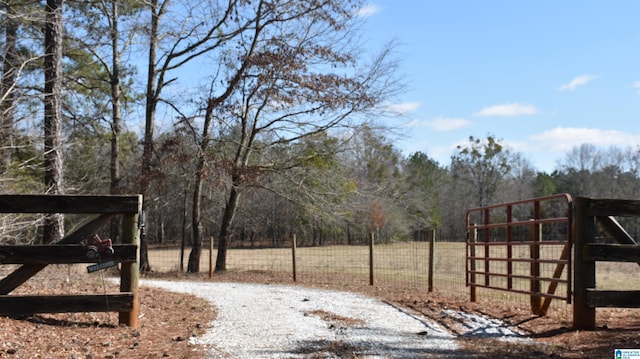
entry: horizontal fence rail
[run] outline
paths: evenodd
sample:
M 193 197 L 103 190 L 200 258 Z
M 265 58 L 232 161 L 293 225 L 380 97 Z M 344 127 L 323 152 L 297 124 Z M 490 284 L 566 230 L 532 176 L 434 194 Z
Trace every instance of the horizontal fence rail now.
M 0 244 L 0 266 L 21 265 L 0 280 L 0 315 L 16 314 L 27 315 L 37 313 L 98 312 L 119 312 L 119 323 L 134 327 L 138 325 L 139 304 L 138 293 L 140 219 L 142 211 L 142 195 L 129 196 L 47 195 L 0 195 L 0 214 L 45 213 L 94 214 L 55 243 L 44 245 L 27 244 L 23 245 Z M 110 294 L 54 295 L 15 295 L 11 293 L 50 264 L 71 264 L 74 263 L 96 263 L 86 268 L 90 272 L 115 266 L 120 263 L 120 293 Z M 122 244 L 112 245 L 111 240 L 107 242 L 101 241 L 96 233 L 102 227 L 110 223 L 118 215 L 122 215 L 121 234 Z M 95 241 L 87 240 L 91 236 L 95 236 Z M 107 255 L 106 246 L 111 251 Z M 101 258 L 101 251 L 106 258 Z
M 571 256 L 572 236 L 572 198 L 567 194 L 556 195 L 471 209 L 467 211 L 466 220 L 467 237 L 466 248 L 466 285 L 470 287 L 470 298 L 473 302 L 477 301 L 477 287 L 529 295 L 532 312 L 539 315 L 545 315 L 552 299 L 562 299 L 571 304 L 572 270 Z M 563 291 L 559 291 L 559 287 L 564 287 Z

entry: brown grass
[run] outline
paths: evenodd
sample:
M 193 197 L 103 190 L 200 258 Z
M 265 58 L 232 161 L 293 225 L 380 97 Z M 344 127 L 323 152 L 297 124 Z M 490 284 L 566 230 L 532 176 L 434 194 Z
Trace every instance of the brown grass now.
M 375 244 L 374 249 L 374 277 L 376 282 L 394 282 L 401 286 L 427 289 L 429 249 L 427 242 L 401 242 L 392 244 Z M 299 247 L 296 252 L 296 271 L 298 277 L 308 274 L 332 276 L 337 273 L 346 274 L 367 283 L 369 279 L 369 246 L 348 246 Z M 469 291 L 465 284 L 465 244 L 458 242 L 436 242 L 434 261 L 434 286 L 436 291 L 444 291 L 451 295 L 468 296 Z M 230 249 L 227 256 L 227 270 L 232 271 L 265 271 L 290 273 L 293 278 L 292 250 L 288 248 L 271 248 L 267 249 Z M 597 288 L 602 289 L 640 289 L 640 265 L 633 263 L 620 263 L 598 262 L 596 267 L 597 271 Z M 148 252 L 152 268 L 156 272 L 171 272 L 179 270 L 180 249 L 152 249 Z M 560 245 L 541 247 L 541 258 L 550 259 L 558 259 L 562 249 Z M 492 290 L 482 290 L 478 295 L 494 297 L 500 300 L 508 300 L 515 296 L 510 293 Z M 512 269 L 515 274 L 530 275 L 530 264 L 523 262 L 515 262 Z M 517 258 L 529 258 L 529 245 L 514 246 L 513 255 Z M 201 272 L 207 272 L 209 267 L 209 250 L 205 249 L 202 253 L 200 266 Z M 556 264 L 541 264 L 542 277 L 552 277 Z M 491 272 L 506 273 L 506 262 L 491 262 Z M 491 257 L 506 258 L 506 250 L 502 247 L 491 247 Z M 529 284 L 528 280 L 514 279 L 513 288 L 524 290 L 528 290 Z M 491 277 L 491 285 L 507 288 L 506 278 Z M 566 286 L 561 283 L 556 291 L 556 295 L 563 296 L 566 292 Z M 547 292 L 549 281 L 542 281 L 542 289 Z M 483 270 L 483 262 L 479 261 L 477 269 Z M 515 295 L 521 300 L 528 300 L 527 296 Z M 212 254 L 214 264 L 217 253 L 215 249 Z M 566 267 L 561 278 L 567 279 Z M 185 252 L 185 268 L 189 252 Z M 478 276 L 478 280 L 484 280 L 484 276 Z M 484 256 L 484 252 L 477 255 Z

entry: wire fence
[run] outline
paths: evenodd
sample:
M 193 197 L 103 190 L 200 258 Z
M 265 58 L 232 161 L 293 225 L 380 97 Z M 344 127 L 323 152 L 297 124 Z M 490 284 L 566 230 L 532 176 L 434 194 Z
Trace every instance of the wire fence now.
M 354 284 L 363 285 L 370 284 L 421 293 L 427 294 L 431 292 L 468 300 L 470 291 L 465 279 L 465 242 L 451 242 L 435 240 L 432 248 L 429 241 L 412 241 L 388 243 L 376 243 L 372 246 L 364 245 L 337 245 L 294 248 L 292 240 L 288 240 L 279 248 L 229 249 L 226 257 L 227 271 L 260 271 L 287 274 L 292 282 L 304 280 L 306 276 L 322 277 L 347 291 Z M 150 248 L 149 253 L 149 260 L 152 269 L 157 272 L 177 272 L 181 269 L 180 260 L 181 256 L 179 248 Z M 498 300 L 508 302 L 520 307 L 529 305 L 530 297 L 522 294 L 478 288 L 477 295 L 480 300 Z M 210 250 L 206 242 L 200 260 L 200 272 L 208 272 L 210 263 L 215 266 L 217 249 Z M 558 310 L 569 313 L 570 305 L 560 300 L 552 302 L 551 309 Z M 184 260 L 182 267 L 186 269 L 190 248 L 182 256 Z
M 412 241 L 388 243 L 375 243 L 372 247 L 368 245 L 340 245 L 293 247 L 292 240 L 287 240 L 278 248 L 232 249 L 227 250 L 226 262 L 228 271 L 265 271 L 290 273 L 292 280 L 303 277 L 307 274 L 334 276 L 338 273 L 369 284 L 371 280 L 376 284 L 400 283 L 404 286 L 414 289 L 429 290 L 429 271 L 432 271 L 433 282 L 439 284 L 433 289 L 452 290 L 461 294 L 465 291 L 464 262 L 465 247 L 463 242 L 443 242 L 435 244 L 433 263 L 430 270 L 430 243 L 426 241 Z M 190 249 L 186 249 L 182 256 L 179 248 L 169 247 L 152 247 L 149 251 L 149 260 L 152 269 L 157 272 L 174 272 L 186 267 Z M 210 261 L 214 264 L 217 256 L 217 248 L 210 251 L 206 242 L 200 260 L 200 271 L 208 270 Z M 184 261 L 181 266 L 180 257 Z

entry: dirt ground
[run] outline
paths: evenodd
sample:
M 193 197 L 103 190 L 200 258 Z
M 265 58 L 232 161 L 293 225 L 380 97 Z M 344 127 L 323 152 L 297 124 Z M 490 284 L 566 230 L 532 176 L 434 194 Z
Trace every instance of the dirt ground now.
M 0 358 L 205 358 L 204 349 L 189 343 L 189 337 L 203 334 L 215 318 L 216 312 L 205 300 L 191 296 L 142 287 L 140 291 L 140 310 L 139 327 L 135 329 L 118 325 L 117 313 L 86 313 L 44 314 L 20 318 L 0 317 Z M 455 332 L 455 323 L 441 313 L 443 309 L 450 309 L 480 314 L 500 319 L 519 329 L 533 340 L 528 342 L 464 337 L 458 339 L 463 347 L 459 357 L 470 358 L 611 358 L 616 348 L 640 348 L 640 309 L 597 309 L 597 331 L 576 331 L 571 329 L 571 319 L 564 313 L 551 312 L 547 317 L 532 316 L 528 309 L 501 302 L 488 302 L 470 303 L 460 298 L 450 298 L 440 294 L 421 293 L 379 286 L 353 285 L 347 289 L 378 297 L 429 317 Z M 103 273 L 86 274 L 76 270 L 67 270 L 62 266 L 53 266 L 21 286 L 14 294 L 68 294 L 117 292 L 117 287 L 104 278 Z M 346 288 L 336 288 L 324 278 L 313 278 L 308 276 L 294 284 L 289 275 L 263 272 L 228 272 L 214 275 L 213 280 L 264 283 L 282 283 L 342 290 Z M 173 275 L 186 280 L 209 280 L 205 274 L 197 275 Z M 340 347 L 336 346 L 335 356 L 341 358 L 354 358 L 352 354 L 340 351 Z
M 117 358 L 204 358 L 204 348 L 189 344 L 189 337 L 204 334 L 217 313 L 206 300 L 188 295 L 173 293 L 141 286 L 139 292 L 140 300 L 139 327 L 135 328 L 118 325 L 118 313 L 75 313 L 41 314 L 25 317 L 8 317 L 0 316 L 0 358 L 55 358 L 78 359 Z M 64 266 L 50 266 L 10 294 L 16 295 L 49 294 L 61 294 L 116 293 L 120 290 L 101 273 L 86 274 L 76 269 L 69 270 Z

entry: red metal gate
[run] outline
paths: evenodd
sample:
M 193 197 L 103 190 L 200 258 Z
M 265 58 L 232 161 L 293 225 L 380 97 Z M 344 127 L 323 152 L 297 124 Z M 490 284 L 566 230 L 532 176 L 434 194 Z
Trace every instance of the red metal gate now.
M 556 195 L 477 208 L 467 211 L 466 220 L 467 235 L 466 252 L 466 283 L 470 288 L 470 298 L 473 303 L 477 300 L 477 287 L 529 295 L 531 300 L 531 309 L 534 314 L 545 315 L 552 299 L 561 299 L 571 303 L 572 291 L 572 267 L 571 263 L 572 231 L 572 197 L 567 194 Z M 558 290 L 562 286 L 566 290 Z

